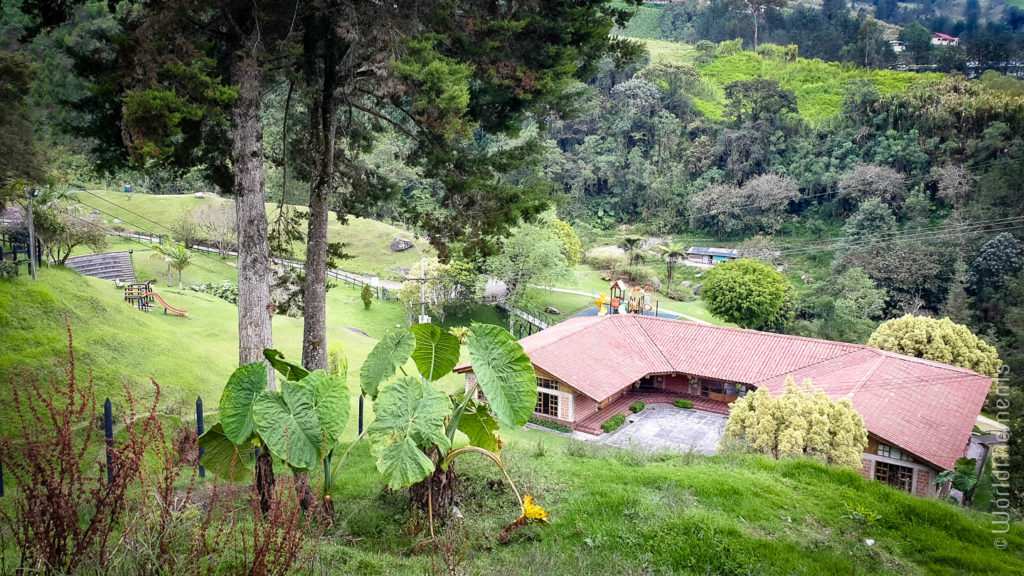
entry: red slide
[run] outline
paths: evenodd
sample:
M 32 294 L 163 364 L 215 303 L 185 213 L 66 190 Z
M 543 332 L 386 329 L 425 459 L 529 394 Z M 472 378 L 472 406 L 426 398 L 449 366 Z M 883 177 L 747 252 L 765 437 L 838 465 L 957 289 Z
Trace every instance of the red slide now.
M 188 315 L 188 312 L 183 310 L 177 309 L 169 305 L 164 301 L 160 295 L 154 292 L 149 292 L 144 295 L 148 297 L 150 296 L 155 297 L 158 302 L 165 308 L 165 313 L 170 312 L 184 317 Z

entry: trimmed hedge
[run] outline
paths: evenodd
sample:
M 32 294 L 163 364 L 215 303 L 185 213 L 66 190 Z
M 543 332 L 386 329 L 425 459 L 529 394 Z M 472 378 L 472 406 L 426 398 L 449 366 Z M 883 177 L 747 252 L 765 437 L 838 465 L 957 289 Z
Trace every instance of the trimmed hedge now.
M 693 408 L 693 403 L 689 400 L 680 398 L 673 401 L 673 405 L 679 408 L 688 409 Z
M 615 430 L 624 424 L 626 420 L 626 416 L 622 414 L 617 414 L 610 418 L 601 425 L 602 430 L 607 433 L 611 432 Z
M 530 423 L 556 431 L 564 433 L 572 433 L 572 429 L 567 425 L 557 422 L 539 418 L 531 416 L 527 421 Z
M 631 404 L 629 408 L 633 413 L 637 413 L 641 411 L 645 408 L 645 403 L 641 401 L 638 401 Z

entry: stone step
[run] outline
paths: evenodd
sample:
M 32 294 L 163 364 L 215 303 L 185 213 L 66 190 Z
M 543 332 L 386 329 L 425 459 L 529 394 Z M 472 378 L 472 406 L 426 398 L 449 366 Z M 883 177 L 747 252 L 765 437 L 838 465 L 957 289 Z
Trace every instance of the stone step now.
M 67 259 L 66 265 L 83 275 L 109 280 L 121 280 L 134 283 L 135 277 L 130 254 L 125 251 L 107 253 L 83 255 Z

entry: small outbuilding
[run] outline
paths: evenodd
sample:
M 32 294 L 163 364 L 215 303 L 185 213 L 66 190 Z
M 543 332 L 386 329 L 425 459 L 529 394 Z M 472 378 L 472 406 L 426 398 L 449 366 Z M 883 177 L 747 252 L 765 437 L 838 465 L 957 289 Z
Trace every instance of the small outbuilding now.
M 734 249 L 709 247 L 692 247 L 687 250 L 686 255 L 688 261 L 699 264 L 712 265 L 723 262 L 727 262 L 738 258 L 738 252 Z

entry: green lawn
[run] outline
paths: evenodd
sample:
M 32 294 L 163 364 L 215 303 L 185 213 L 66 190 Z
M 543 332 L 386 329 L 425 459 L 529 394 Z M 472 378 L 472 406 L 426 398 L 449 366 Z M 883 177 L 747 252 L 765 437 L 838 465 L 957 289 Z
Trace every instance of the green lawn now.
M 503 459 L 520 490 L 535 497 L 551 514 L 550 524 L 531 526 L 513 533 L 508 545 L 498 543 L 498 532 L 519 514 L 512 496 L 492 464 L 471 454 L 456 462 L 460 478 L 456 503 L 465 518 L 452 522 L 450 534 L 465 550 L 457 555 L 465 572 L 473 574 L 976 574 L 1007 574 L 1024 572 L 1024 530 L 1016 524 L 1008 535 L 1006 551 L 995 549 L 988 516 L 932 500 L 918 499 L 847 472 L 800 460 L 776 461 L 761 457 L 649 454 L 578 443 L 550 433 L 530 430 L 502 430 Z M 21 368 L 29 367 L 43 377 L 63 355 L 66 342 L 62 319 L 66 314 L 74 332 L 79 374 L 93 373 L 99 397 L 116 394 L 124 383 L 145 398 L 150 376 L 161 382 L 165 395 L 162 412 L 188 415 L 196 394 L 202 394 L 211 410 L 236 361 L 235 306 L 209 296 L 161 288 L 170 302 L 191 311 L 188 318 L 141 313 L 124 303 L 120 292 L 108 283 L 56 269 L 43 270 L 37 283 L 23 277 L 0 284 L 0 378 L 23 387 Z M 412 513 L 407 493 L 385 491 L 366 443 L 357 444 L 335 482 L 336 519 L 325 531 L 312 561 L 326 574 L 422 574 L 430 571 L 430 554 L 410 552 L 428 535 L 422 515 Z M 390 312 L 376 303 L 366 312 L 357 300 L 346 306 L 332 299 L 328 311 L 329 338 L 347 348 L 350 387 L 355 385 L 362 360 L 376 341 L 345 328 L 352 325 L 373 333 L 389 330 Z M 275 344 L 291 358 L 298 358 L 302 321 L 275 316 Z M 845 517 L 847 504 L 862 506 L 881 515 L 879 522 L 868 526 Z M 0 430 L 11 431 L 10 397 L 0 391 Z M 463 378 L 452 374 L 440 382 L 451 392 L 462 387 Z M 354 415 L 343 440 L 350 443 L 356 436 Z M 224 547 L 241 549 L 240 537 L 228 538 Z M 366 420 L 373 419 L 372 403 L 367 403 Z
M 938 82 L 943 78 L 943 74 L 903 72 L 888 70 L 868 70 L 820 60 L 799 58 L 794 62 L 765 59 L 752 51 L 744 51 L 737 54 L 719 57 L 700 67 L 701 76 L 715 86 L 694 95 L 694 104 L 701 113 L 712 118 L 721 118 L 726 103 L 723 90 L 728 83 L 763 77 L 777 80 L 782 87 L 795 92 L 800 116 L 813 123 L 821 122 L 838 114 L 846 88 L 852 81 L 864 79 L 873 81 L 883 95 L 904 90 L 914 84 L 928 84 Z M 651 62 L 690 64 L 694 63 L 695 51 L 692 45 L 661 40 L 642 39 L 651 55 Z
M 682 43 L 663 40 L 649 39 L 643 39 L 642 41 L 646 46 L 650 55 L 650 60 L 651 64 L 661 63 L 666 64 L 692 64 L 696 56 L 696 51 L 693 45 Z
M 345 252 L 354 257 L 341 263 L 341 268 L 358 273 L 376 274 L 386 278 L 401 278 L 395 268 L 409 268 L 420 260 L 421 254 L 429 256 L 434 253 L 427 243 L 418 239 L 412 234 L 385 223 L 361 218 L 350 218 L 343 226 L 332 213 L 329 223 L 328 233 L 330 242 L 345 242 Z M 231 201 L 210 195 L 201 199 L 191 195 L 157 195 L 133 194 L 130 200 L 121 192 L 113 190 L 91 189 L 77 193 L 86 210 L 101 210 L 100 216 L 110 225 L 140 231 L 147 231 L 158 234 L 169 234 L 168 226 L 180 215 L 203 205 L 227 203 Z M 391 251 L 388 246 L 397 235 L 415 241 L 417 248 L 397 253 Z M 294 246 L 295 259 L 304 259 L 305 244 L 297 241 Z M 276 204 L 267 204 L 268 217 L 272 218 L 277 211 Z

